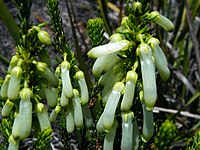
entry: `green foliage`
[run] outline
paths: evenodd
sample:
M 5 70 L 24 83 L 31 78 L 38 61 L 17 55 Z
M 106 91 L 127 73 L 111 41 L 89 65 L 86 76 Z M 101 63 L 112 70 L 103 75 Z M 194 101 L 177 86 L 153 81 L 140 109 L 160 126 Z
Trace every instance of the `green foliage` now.
M 52 137 L 52 129 L 50 128 L 48 128 L 42 131 L 37 135 L 36 140 L 33 145 L 33 150 L 41 150 L 50 149 L 50 144 Z
M 12 132 L 12 123 L 14 119 L 14 118 L 11 114 L 10 117 L 6 118 L 3 118 L 2 121 L 0 125 L 0 131 L 3 137 L 3 143 L 1 143 L 1 146 L 4 147 L 3 149 L 8 146 L 9 142 L 8 144 L 8 140 Z
M 200 131 L 198 131 L 193 137 L 193 142 L 192 142 L 190 147 L 189 145 L 191 144 L 188 144 L 186 150 L 195 150 L 200 149 Z
M 165 123 L 164 121 L 160 127 L 159 126 L 158 132 L 154 138 L 155 145 L 156 149 L 160 150 L 161 149 L 165 150 L 169 149 L 169 147 L 173 144 L 174 140 L 176 137 L 178 132 L 177 131 L 177 127 L 173 122 L 173 121 L 167 119 L 166 121 L 165 119 Z
M 71 61 L 73 56 L 72 57 L 72 52 L 71 54 L 70 49 L 67 43 L 64 31 L 63 26 L 62 20 L 60 16 L 60 11 L 58 7 L 59 3 L 58 0 L 47 0 L 47 5 L 49 13 L 49 15 L 51 18 L 52 27 L 55 33 L 54 41 L 55 41 L 56 50 L 62 54 L 67 52 L 67 55 L 68 61 Z
M 103 19 L 99 18 L 94 18 L 96 19 L 89 19 L 87 23 L 87 32 L 91 40 L 92 44 L 93 47 L 97 46 L 102 45 L 104 41 L 104 37 L 103 35 L 105 31 L 104 28 L 105 28 L 104 25 Z
M 90 70 L 87 66 L 88 61 L 81 50 L 79 35 L 76 33 L 77 29 L 76 15 L 71 0 L 66 5 L 73 34 L 74 44 L 76 50 L 74 54 L 68 40 L 64 31 L 58 0 L 45 0 L 51 20 L 51 26 L 55 34 L 52 42 L 50 35 L 42 29 L 47 23 L 35 25 L 30 20 L 32 0 L 15 0 L 18 11 L 19 28 L 15 26 L 9 31 L 16 41 L 17 32 L 19 42 L 16 46 L 16 52 L 9 62 L 0 56 L 0 60 L 9 64 L 4 81 L 0 78 L 1 91 L 0 106 L 3 119 L 0 125 L 3 141 L 0 145 L 0 149 L 13 148 L 20 149 L 27 137 L 37 138 L 33 145 L 34 150 L 50 149 L 50 143 L 54 126 L 59 127 L 59 133 L 62 137 L 61 141 L 67 148 L 71 147 L 71 139 L 74 134 L 80 149 L 115 149 L 119 147 L 123 150 L 142 149 L 173 149 L 173 143 L 175 138 L 182 142 L 189 138 L 181 136 L 192 132 L 198 128 L 199 123 L 191 119 L 184 123 L 186 116 L 180 123 L 182 132 L 178 132 L 175 123 L 177 115 L 182 115 L 185 109 L 198 113 L 199 94 L 199 77 L 198 73 L 200 64 L 199 59 L 197 34 L 199 30 L 199 24 L 194 27 L 193 20 L 200 10 L 200 1 L 194 0 L 181 2 L 179 12 L 175 13 L 178 2 L 165 0 L 161 1 L 139 0 L 127 0 L 125 7 L 125 2 L 121 1 L 114 7 L 110 1 L 97 1 L 102 18 L 89 19 L 86 30 L 91 40 L 92 48 L 87 54 L 90 58 L 96 58 L 92 68 L 92 73 L 95 78 L 95 83 L 91 82 Z M 174 116 L 160 113 L 156 115 L 153 111 L 155 105 L 172 108 L 178 110 Z M 4 6 L 0 11 L 0 16 L 6 26 L 10 28 L 14 21 Z M 56 68 L 52 62 L 48 48 L 53 45 L 61 57 L 57 59 Z M 192 143 L 187 145 L 187 150 L 199 149 L 200 137 L 199 131 L 194 137 Z M 109 21 L 109 9 L 117 8 L 119 3 L 118 23 Z M 157 122 L 162 123 L 157 133 L 153 132 Z M 104 35 L 106 31 L 110 36 L 106 43 Z M 166 120 L 162 124 L 163 117 L 167 118 L 171 117 L 175 121 Z M 176 55 L 169 51 L 170 47 L 176 50 Z M 163 93 L 165 88 L 170 90 L 167 96 Z M 173 34 L 168 35 L 163 30 L 170 32 L 174 30 Z M 189 115 L 198 119 L 199 115 Z M 116 28 L 115 32 L 111 30 L 111 26 Z M 168 19 L 172 19 L 175 24 L 175 31 L 173 23 Z M 189 71 L 194 65 L 193 72 Z M 0 0 L 0 4 L 4 5 L 2 0 Z M 176 81 L 177 77 L 182 82 Z M 182 144 L 180 149 L 186 146 Z M 115 26 L 120 22 L 119 27 Z

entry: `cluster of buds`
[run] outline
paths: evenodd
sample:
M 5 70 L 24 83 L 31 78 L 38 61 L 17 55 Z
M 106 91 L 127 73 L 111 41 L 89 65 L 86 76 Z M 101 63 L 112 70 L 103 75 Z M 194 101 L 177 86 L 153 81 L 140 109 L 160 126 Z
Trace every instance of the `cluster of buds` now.
M 38 119 L 40 125 L 41 131 L 51 129 L 51 124 L 49 120 L 49 117 L 45 102 L 44 100 L 46 100 L 49 107 L 55 107 L 57 103 L 57 98 L 54 93 L 51 89 L 58 87 L 58 79 L 53 72 L 49 67 L 50 63 L 50 58 L 47 51 L 43 48 L 47 45 L 51 45 L 50 35 L 45 31 L 40 29 L 40 26 L 34 26 L 28 31 L 27 35 L 23 35 L 22 38 L 23 40 L 20 45 L 16 46 L 16 53 L 11 59 L 7 72 L 7 74 L 1 88 L 0 94 L 1 98 L 5 103 L 1 111 L 2 117 L 7 117 L 12 114 L 14 114 L 14 120 L 11 134 L 9 140 L 9 145 L 8 149 L 18 149 L 20 141 L 26 139 L 30 134 L 32 130 L 32 117 L 34 111 L 37 115 Z M 45 92 L 44 96 L 40 96 L 42 92 L 43 88 Z M 29 46 L 31 40 L 35 45 Z
M 68 133 L 72 133 L 76 129 L 82 129 L 85 124 L 86 129 L 92 127 L 93 121 L 92 116 L 90 110 L 88 106 L 89 96 L 88 89 L 85 78 L 84 74 L 80 69 L 79 71 L 77 66 L 73 66 L 71 67 L 70 63 L 66 60 L 64 60 L 57 68 L 55 73 L 60 82 L 59 88 L 53 90 L 58 92 L 55 92 L 59 94 L 58 95 L 58 101 L 57 105 L 50 115 L 50 121 L 53 122 L 55 121 L 58 114 L 61 110 L 62 107 L 66 112 L 66 129 Z M 73 87 L 73 83 L 77 85 L 78 85 L 77 89 Z
M 104 143 L 104 149 L 113 149 L 113 143 L 115 131 L 118 123 L 116 116 L 121 115 L 122 129 L 122 133 L 121 150 L 138 149 L 139 135 L 139 129 L 137 123 L 137 119 L 134 115 L 134 110 L 132 110 L 134 102 L 140 99 L 142 107 L 143 120 L 142 135 L 143 142 L 148 142 L 154 133 L 153 116 L 153 109 L 157 99 L 156 74 L 156 69 L 157 69 L 162 79 L 167 80 L 170 75 L 167 60 L 159 44 L 160 44 L 159 40 L 150 35 L 147 23 L 156 23 L 161 26 L 167 31 L 172 31 L 174 27 L 170 20 L 160 14 L 156 11 L 151 12 L 147 11 L 143 14 L 140 10 L 143 5 L 139 2 L 134 2 L 133 7 L 137 7 L 136 9 L 132 9 L 134 13 L 122 19 L 122 22 L 116 33 L 111 36 L 108 44 L 101 45 L 93 48 L 87 53 L 90 58 L 97 58 L 93 66 L 92 71 L 93 75 L 98 79 L 98 85 L 103 87 L 101 95 L 102 103 L 105 107 L 97 123 L 96 128 L 99 133 L 106 132 Z

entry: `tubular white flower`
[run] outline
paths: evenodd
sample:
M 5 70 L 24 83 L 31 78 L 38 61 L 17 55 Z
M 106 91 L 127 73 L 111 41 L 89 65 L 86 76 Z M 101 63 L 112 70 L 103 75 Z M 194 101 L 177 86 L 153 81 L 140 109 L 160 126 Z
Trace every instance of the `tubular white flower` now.
M 112 127 L 108 133 L 106 133 L 106 135 L 104 139 L 104 143 L 103 148 L 105 150 L 113 150 L 113 146 L 116 132 L 116 129 L 118 124 L 117 120 L 115 120 Z
M 75 125 L 77 128 L 78 129 L 82 128 L 84 124 L 83 123 L 83 114 L 81 105 L 80 101 L 79 94 L 78 90 L 75 89 L 73 90 L 74 96 L 72 100 L 73 102 L 74 115 L 74 119 Z
M 62 86 L 62 91 L 63 89 L 65 94 L 68 98 L 72 98 L 73 96 L 73 88 L 71 83 L 70 74 L 70 63 L 66 61 L 63 61 L 61 64 L 61 70 Z
M 10 74 L 7 74 L 3 83 L 1 87 L 1 92 L 0 93 L 2 98 L 7 98 L 8 96 L 8 87 L 11 76 Z
M 134 96 L 136 83 L 137 81 L 138 76 L 136 72 L 132 70 L 128 72 L 126 78 L 126 82 L 123 98 L 121 104 L 121 111 L 128 111 L 130 108 L 132 104 Z
M 63 107 L 66 107 L 67 106 L 69 102 L 69 97 L 68 99 L 64 92 L 64 90 L 62 90 L 61 95 L 60 101 L 60 105 Z
M 78 71 L 77 73 L 76 71 L 75 77 L 77 80 L 80 88 L 81 96 L 81 103 L 82 105 L 86 105 L 88 103 L 89 99 L 88 87 L 87 86 L 84 74 L 82 71 Z
M 154 131 L 153 120 L 153 112 L 152 110 L 150 111 L 147 110 L 144 103 L 143 105 L 142 103 L 143 115 L 143 122 L 142 135 L 143 137 L 142 138 L 145 142 L 149 141 L 152 136 Z
M 9 99 L 12 101 L 17 99 L 19 95 L 20 88 L 20 84 L 22 76 L 22 74 L 23 72 L 21 67 L 19 66 L 15 66 L 11 71 L 11 75 L 10 80 L 8 85 L 8 89 L 7 93 L 8 92 L 7 94 Z
M 52 87 L 49 86 L 44 88 L 46 89 L 44 90 L 46 99 L 47 100 L 47 104 L 50 108 L 54 108 L 57 104 L 57 98 L 56 94 L 52 91 Z
M 169 78 L 170 74 L 170 71 L 168 67 L 168 63 L 164 53 L 163 52 L 159 45 L 159 40 L 155 38 L 153 38 L 153 37 L 149 39 L 148 42 L 148 43 L 152 49 L 153 54 L 155 61 L 156 66 L 162 79 L 165 81 Z
M 133 133 L 133 144 L 132 142 L 133 146 L 133 150 L 138 150 L 139 144 L 139 135 L 140 137 L 139 133 L 138 122 L 137 124 L 136 117 L 133 124 L 133 130 L 134 128 Z
M 36 112 L 39 123 L 41 130 L 42 131 L 47 130 L 45 129 L 51 128 L 51 125 L 49 115 L 47 109 L 44 104 L 39 102 L 39 103 L 36 104 Z
M 117 82 L 114 86 L 112 91 L 109 97 L 105 107 L 104 109 L 103 116 L 103 126 L 105 131 L 108 132 L 109 132 L 114 122 L 115 114 L 119 101 L 120 98 L 123 90 L 124 88 L 124 83 L 122 82 Z
M 122 113 L 122 135 L 121 146 L 121 150 L 132 150 L 133 148 L 133 139 L 134 141 L 133 136 L 133 120 L 134 116 L 133 112 L 130 111 L 126 113 Z
M 96 58 L 99 57 L 115 52 L 122 50 L 127 50 L 129 47 L 131 43 L 127 40 L 122 40 L 117 42 L 111 43 L 110 43 L 96 47 L 92 48 L 88 53 L 88 56 L 92 58 Z
M 82 106 L 83 111 L 84 123 L 84 124 L 87 129 L 90 129 L 92 127 L 93 121 L 92 115 L 90 110 L 88 106 L 89 105 L 86 105 Z
M 74 132 L 75 128 L 74 116 L 73 115 L 73 110 L 71 110 L 71 109 L 68 104 L 67 108 L 66 121 L 66 129 L 68 133 L 70 133 Z
M 108 43 L 112 43 L 117 42 L 123 40 L 123 38 L 122 34 L 116 33 L 110 36 L 110 42 Z
M 120 60 L 120 59 L 117 55 L 117 53 L 113 53 L 103 56 L 97 58 L 92 68 L 92 72 L 95 77 L 99 77 L 102 73 L 107 71 L 111 69 L 110 68 Z
M 157 16 L 153 19 L 153 23 L 154 22 L 164 28 L 166 31 L 171 32 L 174 30 L 174 25 L 169 19 L 164 16 L 160 14 L 158 13 L 160 12 L 154 11 L 150 13 L 152 14 L 150 15 L 154 15 Z
M 146 44 L 140 44 L 137 49 L 137 54 L 139 55 L 140 59 L 142 75 L 143 88 L 144 92 L 144 98 L 145 104 L 148 110 L 152 110 L 155 104 L 157 97 L 157 90 L 155 76 L 155 68 L 154 64 L 152 60 L 152 52 L 150 47 Z
M 20 92 L 20 97 L 21 99 L 19 105 L 19 118 L 20 122 L 19 120 L 20 125 L 19 130 L 19 139 L 22 140 L 26 139 L 29 135 L 31 131 L 32 127 L 32 103 L 30 99 L 31 97 L 31 90 L 28 88 L 23 88 Z

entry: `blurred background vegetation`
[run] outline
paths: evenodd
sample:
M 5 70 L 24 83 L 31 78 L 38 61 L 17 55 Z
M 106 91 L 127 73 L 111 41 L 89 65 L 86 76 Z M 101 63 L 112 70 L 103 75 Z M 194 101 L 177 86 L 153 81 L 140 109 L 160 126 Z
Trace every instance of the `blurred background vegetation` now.
M 175 136 L 171 135 L 171 139 L 168 145 L 164 143 L 160 143 L 163 147 L 166 146 L 170 149 L 200 149 L 200 135 L 198 133 L 200 129 L 200 46 L 200 0 L 184 0 L 180 1 L 174 0 L 150 0 L 150 9 L 159 11 L 163 15 L 170 19 L 175 24 L 175 29 L 172 33 L 168 33 L 158 26 L 155 29 L 156 36 L 161 42 L 161 46 L 168 60 L 171 73 L 170 78 L 165 82 L 162 81 L 159 76 L 157 76 L 158 98 L 154 112 L 155 119 L 155 124 L 157 128 L 154 139 L 149 142 L 146 148 L 150 149 L 155 149 L 156 139 L 160 138 L 166 141 L 166 137 L 170 135 L 165 135 L 164 132 L 169 132 L 174 123 L 177 129 L 171 131 L 176 134 Z M 106 37 L 114 33 L 121 20 L 127 13 L 126 7 L 126 0 L 60 0 L 60 5 L 62 19 L 67 36 L 73 50 L 78 54 L 78 50 L 80 50 L 82 54 L 81 58 L 77 55 L 78 59 L 84 61 L 88 68 L 91 68 L 91 62 L 94 60 L 89 60 L 86 55 L 87 51 L 92 47 L 91 43 L 86 31 L 87 21 L 91 18 L 101 17 L 104 19 L 106 27 Z M 4 16 L 1 13 L 3 1 L 0 0 L 0 65 L 0 69 L 1 77 L 4 78 L 5 74 L 4 70 L 7 66 L 10 58 L 15 50 L 14 49 L 17 37 L 13 36 L 17 33 L 13 33 L 14 24 L 11 26 L 3 20 Z M 30 15 L 34 25 L 35 24 L 46 22 L 50 23 L 45 28 L 51 33 L 52 31 L 46 6 L 44 0 L 33 1 Z M 4 0 L 5 4 L 17 24 L 18 22 L 16 13 L 17 11 L 14 0 Z M 170 122 L 166 123 L 164 128 L 168 129 L 167 131 L 163 131 L 162 126 L 166 119 L 172 120 L 172 125 Z M 52 50 L 51 57 L 56 57 L 55 51 Z M 161 131 L 164 135 L 158 135 Z

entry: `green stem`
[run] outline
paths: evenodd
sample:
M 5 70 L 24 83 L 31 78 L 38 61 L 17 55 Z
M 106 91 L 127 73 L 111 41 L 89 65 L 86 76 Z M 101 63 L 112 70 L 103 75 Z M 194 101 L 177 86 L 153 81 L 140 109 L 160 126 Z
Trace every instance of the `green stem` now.
M 106 9 L 106 4 L 105 0 L 97 0 L 99 7 L 101 15 L 102 16 L 105 23 L 107 33 L 110 35 L 112 34 L 111 28 L 109 22 L 108 23 L 108 18 L 106 12 L 107 12 Z
M 78 40 L 76 33 L 75 28 L 73 24 L 72 18 L 72 14 L 74 14 L 72 6 L 71 5 L 72 11 L 72 13 L 70 13 L 70 9 L 68 3 L 67 4 L 67 8 L 69 16 L 70 22 L 72 27 L 72 31 L 75 45 L 77 54 L 76 57 L 77 55 L 77 61 L 78 59 L 80 69 L 84 72 L 86 80 L 88 87 L 91 87 L 92 86 L 92 82 L 90 76 L 88 72 L 88 68 L 82 55 L 82 52 L 80 47 L 78 43 L 79 43 Z
M 17 46 L 18 43 L 19 45 L 19 28 L 13 17 L 9 11 L 8 10 L 7 6 L 4 4 L 3 0 L 0 0 L 0 17 L 2 21 L 7 28 L 10 33 L 12 36 Z
M 0 56 L 0 61 L 4 63 L 5 65 L 9 65 L 9 60 L 5 57 L 1 55 Z

